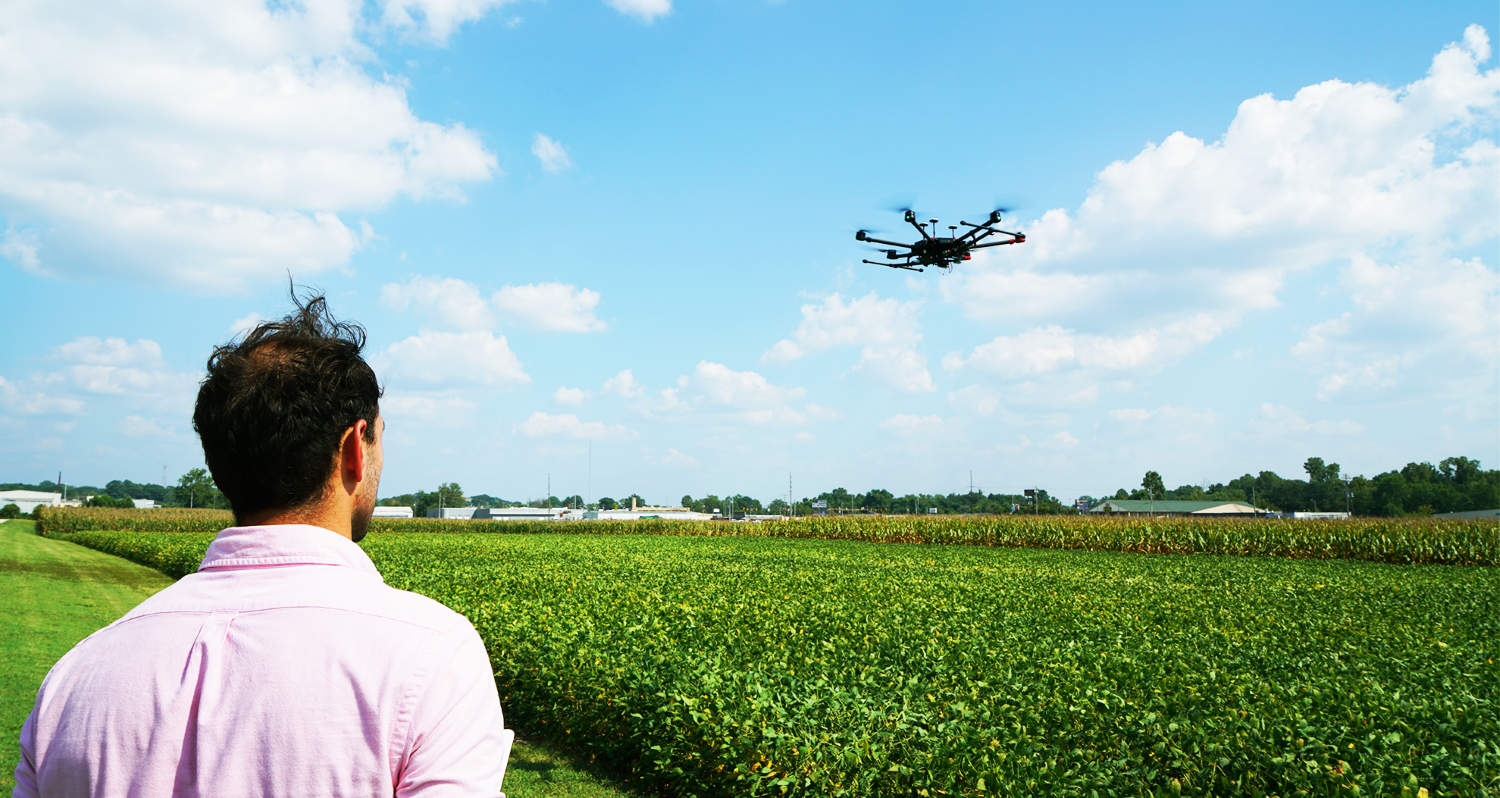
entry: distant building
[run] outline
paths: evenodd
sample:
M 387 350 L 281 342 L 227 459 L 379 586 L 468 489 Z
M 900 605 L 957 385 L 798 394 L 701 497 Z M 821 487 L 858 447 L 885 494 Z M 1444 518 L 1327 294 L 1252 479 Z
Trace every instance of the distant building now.
M 1295 519 L 1310 520 L 1348 519 L 1351 515 L 1346 512 L 1295 512 L 1287 514 L 1287 516 Z
M 540 520 L 544 521 L 559 520 L 569 511 L 565 507 L 550 508 L 512 507 L 510 508 L 481 508 L 476 510 L 471 517 L 475 520 Z
M 638 520 L 646 518 L 658 518 L 666 520 L 711 520 L 716 516 L 706 513 L 701 513 L 679 507 L 639 507 L 634 509 L 586 511 L 581 514 L 582 520 Z
M 58 492 L 49 492 L 22 490 L 0 491 L 0 507 L 10 504 L 16 504 L 23 514 L 31 513 L 37 506 L 59 506 L 63 504 L 62 494 Z
M 1432 517 L 1439 519 L 1491 519 L 1500 518 L 1500 509 L 1492 509 L 1490 510 L 1480 510 L 1455 512 L 1436 514 Z
M 427 518 L 440 518 L 446 520 L 468 520 L 473 519 L 477 508 L 467 507 L 460 508 L 432 508 L 427 510 Z
M 132 499 L 135 509 L 158 509 L 161 507 L 152 499 Z
M 373 517 L 378 518 L 414 518 L 413 508 L 408 506 L 378 506 L 374 508 Z
M 1263 515 L 1267 512 L 1243 503 L 1228 501 L 1146 500 L 1129 500 L 1109 499 L 1090 509 L 1089 514 L 1119 515 L 1130 517 L 1194 516 L 1203 517 L 1251 517 Z

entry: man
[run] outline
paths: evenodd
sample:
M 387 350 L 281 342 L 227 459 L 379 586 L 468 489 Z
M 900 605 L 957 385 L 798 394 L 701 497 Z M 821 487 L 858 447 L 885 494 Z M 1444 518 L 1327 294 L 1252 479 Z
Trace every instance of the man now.
M 498 796 L 513 735 L 506 729 L 484 644 L 466 619 L 428 598 L 387 587 L 359 545 L 373 514 L 382 460 L 379 383 L 360 353 L 366 339 L 362 327 L 333 320 L 322 297 L 313 297 L 282 320 L 263 324 L 211 355 L 193 421 L 215 481 L 232 505 L 237 525 L 218 534 L 196 574 L 185 577 L 73 648 L 49 672 L 22 732 L 15 796 Z

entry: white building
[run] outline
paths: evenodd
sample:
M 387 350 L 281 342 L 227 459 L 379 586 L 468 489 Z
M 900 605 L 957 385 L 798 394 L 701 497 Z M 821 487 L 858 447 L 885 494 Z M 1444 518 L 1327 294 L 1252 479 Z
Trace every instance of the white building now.
M 472 517 L 476 520 L 539 520 L 543 521 L 560 520 L 569 512 L 566 507 L 548 508 L 512 507 L 510 508 L 483 508 L 476 511 Z
M 38 506 L 59 506 L 63 504 L 61 492 L 47 492 L 23 490 L 0 491 L 0 507 L 10 504 L 16 504 L 23 514 L 29 514 Z
M 650 507 L 642 507 L 633 509 L 586 511 L 582 513 L 583 520 L 638 520 L 650 518 L 658 518 L 666 520 L 687 520 L 706 521 L 716 517 L 711 514 L 695 512 L 684 508 Z
M 413 508 L 408 506 L 378 506 L 374 508 L 373 517 L 378 518 L 414 518 Z
M 446 520 L 469 520 L 475 517 L 476 508 L 468 507 L 460 508 L 431 508 L 427 510 L 427 518 L 440 518 Z

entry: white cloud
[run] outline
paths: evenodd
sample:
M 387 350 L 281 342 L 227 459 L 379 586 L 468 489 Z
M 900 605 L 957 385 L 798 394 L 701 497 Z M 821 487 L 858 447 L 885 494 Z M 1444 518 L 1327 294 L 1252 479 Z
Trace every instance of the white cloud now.
M 680 452 L 674 448 L 669 448 L 665 454 L 660 458 L 660 462 L 664 465 L 675 466 L 689 468 L 695 468 L 699 465 L 699 461 L 695 458 Z
M 583 389 L 560 387 L 553 393 L 553 400 L 556 404 L 565 406 L 578 407 L 583 405 L 590 397 L 590 392 Z
M 38 389 L 35 385 L 25 387 L 0 376 L 0 406 L 8 410 L 25 414 L 53 414 L 57 413 L 78 414 L 82 412 L 84 407 L 83 402 L 75 398 L 50 395 Z
M 587 288 L 580 289 L 570 284 L 556 283 L 543 283 L 518 286 L 506 286 L 494 294 L 493 302 L 506 318 L 528 328 L 548 332 L 593 332 L 606 330 L 606 324 L 595 317 L 594 310 L 600 300 L 600 294 Z
M 1272 403 L 1263 403 L 1258 411 L 1253 414 L 1247 424 L 1247 430 L 1251 435 L 1259 437 L 1282 437 L 1312 434 L 1328 436 L 1358 436 L 1364 432 L 1362 425 L 1346 420 L 1308 422 L 1302 415 L 1290 408 Z
M 1047 448 L 1064 450 L 1076 447 L 1081 441 L 1066 431 L 1060 431 L 1045 439 L 1041 445 Z
M 1303 88 L 1288 100 L 1262 95 L 1245 101 L 1222 138 L 1209 143 L 1178 132 L 1099 172 L 1086 200 L 1072 213 L 1056 208 L 1024 227 L 1028 243 L 986 251 L 941 284 L 944 298 L 975 319 L 1045 325 L 999 337 L 966 361 L 1001 374 L 1053 374 L 1131 364 L 1154 369 L 1206 343 L 1246 314 L 1279 306 L 1290 273 L 1347 262 L 1340 280 L 1354 298 L 1353 312 L 1312 328 L 1295 354 L 1324 374 L 1320 390 L 1324 398 L 1353 390 L 1382 390 L 1432 381 L 1429 354 L 1460 352 L 1441 366 L 1453 372 L 1496 367 L 1496 266 L 1466 259 L 1500 235 L 1500 148 L 1493 137 L 1500 105 L 1500 70 L 1479 68 L 1491 56 L 1487 33 L 1476 24 L 1434 58 L 1427 77 L 1397 88 L 1332 80 Z M 1393 328 L 1420 330 L 1415 341 L 1390 334 Z M 951 355 L 944 364 L 956 368 L 967 362 Z
M 506 338 L 483 330 L 458 333 L 424 330 L 417 335 L 392 344 L 373 360 L 376 368 L 400 380 L 411 382 L 441 383 L 447 385 L 479 385 L 506 389 L 530 383 L 531 379 L 509 347 Z
M 92 336 L 82 336 L 57 348 L 56 355 L 62 359 L 82 364 L 102 366 L 141 366 L 149 368 L 164 368 L 160 345 L 153 340 L 139 339 L 129 344 L 122 338 L 110 338 L 102 339 Z
M 559 171 L 572 166 L 572 162 L 566 150 L 560 143 L 537 131 L 534 136 L 531 148 L 531 152 L 545 170 L 551 172 Z
M 1208 314 L 1200 314 L 1157 329 L 1150 329 L 1126 336 L 1083 334 L 1054 325 L 1035 329 L 1016 336 L 998 336 L 991 342 L 977 346 L 968 359 L 952 352 L 943 359 L 944 368 L 958 370 L 970 366 L 1002 376 L 1039 375 L 1066 369 L 1098 371 L 1153 370 L 1194 351 L 1217 337 L 1223 331 L 1222 323 Z
M 381 399 L 381 414 L 393 431 L 405 433 L 418 425 L 425 427 L 457 428 L 470 425 L 478 403 L 472 400 L 457 396 L 434 396 L 410 394 L 388 393 Z
M 607 4 L 621 12 L 638 18 L 645 22 L 652 22 L 656 17 L 669 14 L 671 10 L 671 0 L 606 0 Z
M 464 23 L 478 20 L 491 10 L 507 3 L 512 0 L 383 0 L 383 21 L 391 27 L 404 30 L 436 44 L 443 44 L 457 27 Z
M 235 0 L 210 4 L 165 0 L 152 4 L 101 4 L 61 0 L 10 5 L 0 40 L 0 210 L 8 221 L 0 253 L 21 269 L 48 275 L 120 277 L 214 293 L 236 292 L 256 283 L 341 266 L 374 234 L 364 223 L 348 225 L 339 215 L 382 207 L 399 196 L 462 198 L 459 185 L 498 175 L 495 157 L 463 124 L 435 124 L 413 114 L 400 78 L 374 77 L 362 66 L 373 58 L 361 37 L 379 35 L 356 2 L 276 4 Z M 472 17 L 471 10 L 485 4 L 457 1 L 398 4 L 424 10 L 429 31 Z
M 465 331 L 493 329 L 495 317 L 490 306 L 473 284 L 460 279 L 422 276 L 414 276 L 404 283 L 385 284 L 381 290 L 380 299 L 381 305 L 402 313 L 410 308 L 420 312 L 428 323 L 441 328 Z
M 944 421 L 940 416 L 934 415 L 919 416 L 911 414 L 896 414 L 878 423 L 878 427 L 903 435 L 913 435 L 932 436 L 937 434 L 943 429 Z
M 164 426 L 156 419 L 147 419 L 137 415 L 130 415 L 123 418 L 116 426 L 116 430 L 129 437 L 160 439 L 164 438 L 173 439 L 183 437 L 169 427 Z
M 1376 395 L 1403 382 L 1403 376 L 1441 389 L 1481 373 L 1493 374 L 1500 365 L 1500 274 L 1479 260 L 1437 259 L 1386 265 L 1366 256 L 1357 256 L 1341 271 L 1340 282 L 1353 301 L 1354 308 L 1339 317 L 1314 324 L 1291 350 L 1293 355 L 1324 376 L 1318 380 L 1317 398 L 1327 401 L 1347 392 Z
M 991 415 L 1001 408 L 1000 395 L 998 391 L 988 387 L 977 385 L 971 385 L 956 391 L 950 391 L 947 396 L 948 403 L 965 412 L 981 415 Z
M 840 418 L 839 411 L 812 403 L 804 403 L 800 409 L 793 406 L 807 394 L 805 388 L 777 386 L 756 372 L 734 370 L 722 364 L 701 360 L 690 375 L 679 376 L 674 385 L 652 395 L 626 370 L 607 381 L 604 390 L 633 399 L 633 408 L 649 417 L 704 420 L 712 422 L 726 421 L 756 425 L 798 425 Z
M 173 372 L 163 359 L 160 345 L 153 340 L 139 339 L 132 343 L 120 338 L 100 338 L 92 336 L 81 336 L 56 348 L 52 357 L 72 363 L 51 378 L 64 376 L 78 389 L 91 394 L 122 395 L 153 402 L 158 408 L 189 408 L 196 393 L 196 379 L 189 375 Z
M 268 318 L 258 313 L 253 311 L 245 316 L 235 320 L 229 327 L 230 333 L 234 336 L 239 336 L 253 329 Z
M 525 422 L 515 425 L 515 430 L 529 437 L 563 437 L 609 441 L 633 440 L 639 437 L 639 433 L 622 425 L 606 425 L 601 422 L 582 422 L 573 414 L 552 415 L 537 410 Z
M 621 371 L 612 378 L 607 379 L 603 385 L 604 392 L 616 395 L 626 399 L 632 399 L 644 395 L 646 388 L 638 382 L 629 368 Z
M 761 357 L 763 363 L 785 362 L 799 359 L 813 352 L 841 346 L 861 346 L 861 359 L 854 369 L 869 374 L 884 384 L 909 392 L 930 392 L 936 389 L 926 366 L 926 358 L 915 349 L 922 336 L 920 330 L 920 303 L 915 301 L 903 303 L 893 299 L 882 299 L 873 291 L 866 296 L 846 302 L 839 293 L 828 294 L 819 304 L 806 304 L 801 307 L 802 320 L 790 338 L 779 341 Z

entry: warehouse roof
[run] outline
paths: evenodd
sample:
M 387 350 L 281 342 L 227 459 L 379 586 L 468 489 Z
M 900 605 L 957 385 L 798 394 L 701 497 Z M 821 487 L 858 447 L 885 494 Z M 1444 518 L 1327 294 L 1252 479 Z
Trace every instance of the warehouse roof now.
M 1198 501 L 1194 500 L 1126 500 L 1110 499 L 1091 509 L 1090 513 L 1107 513 L 1111 512 L 1134 513 L 1225 515 L 1251 514 L 1262 512 L 1249 505 L 1233 501 L 1217 500 Z

